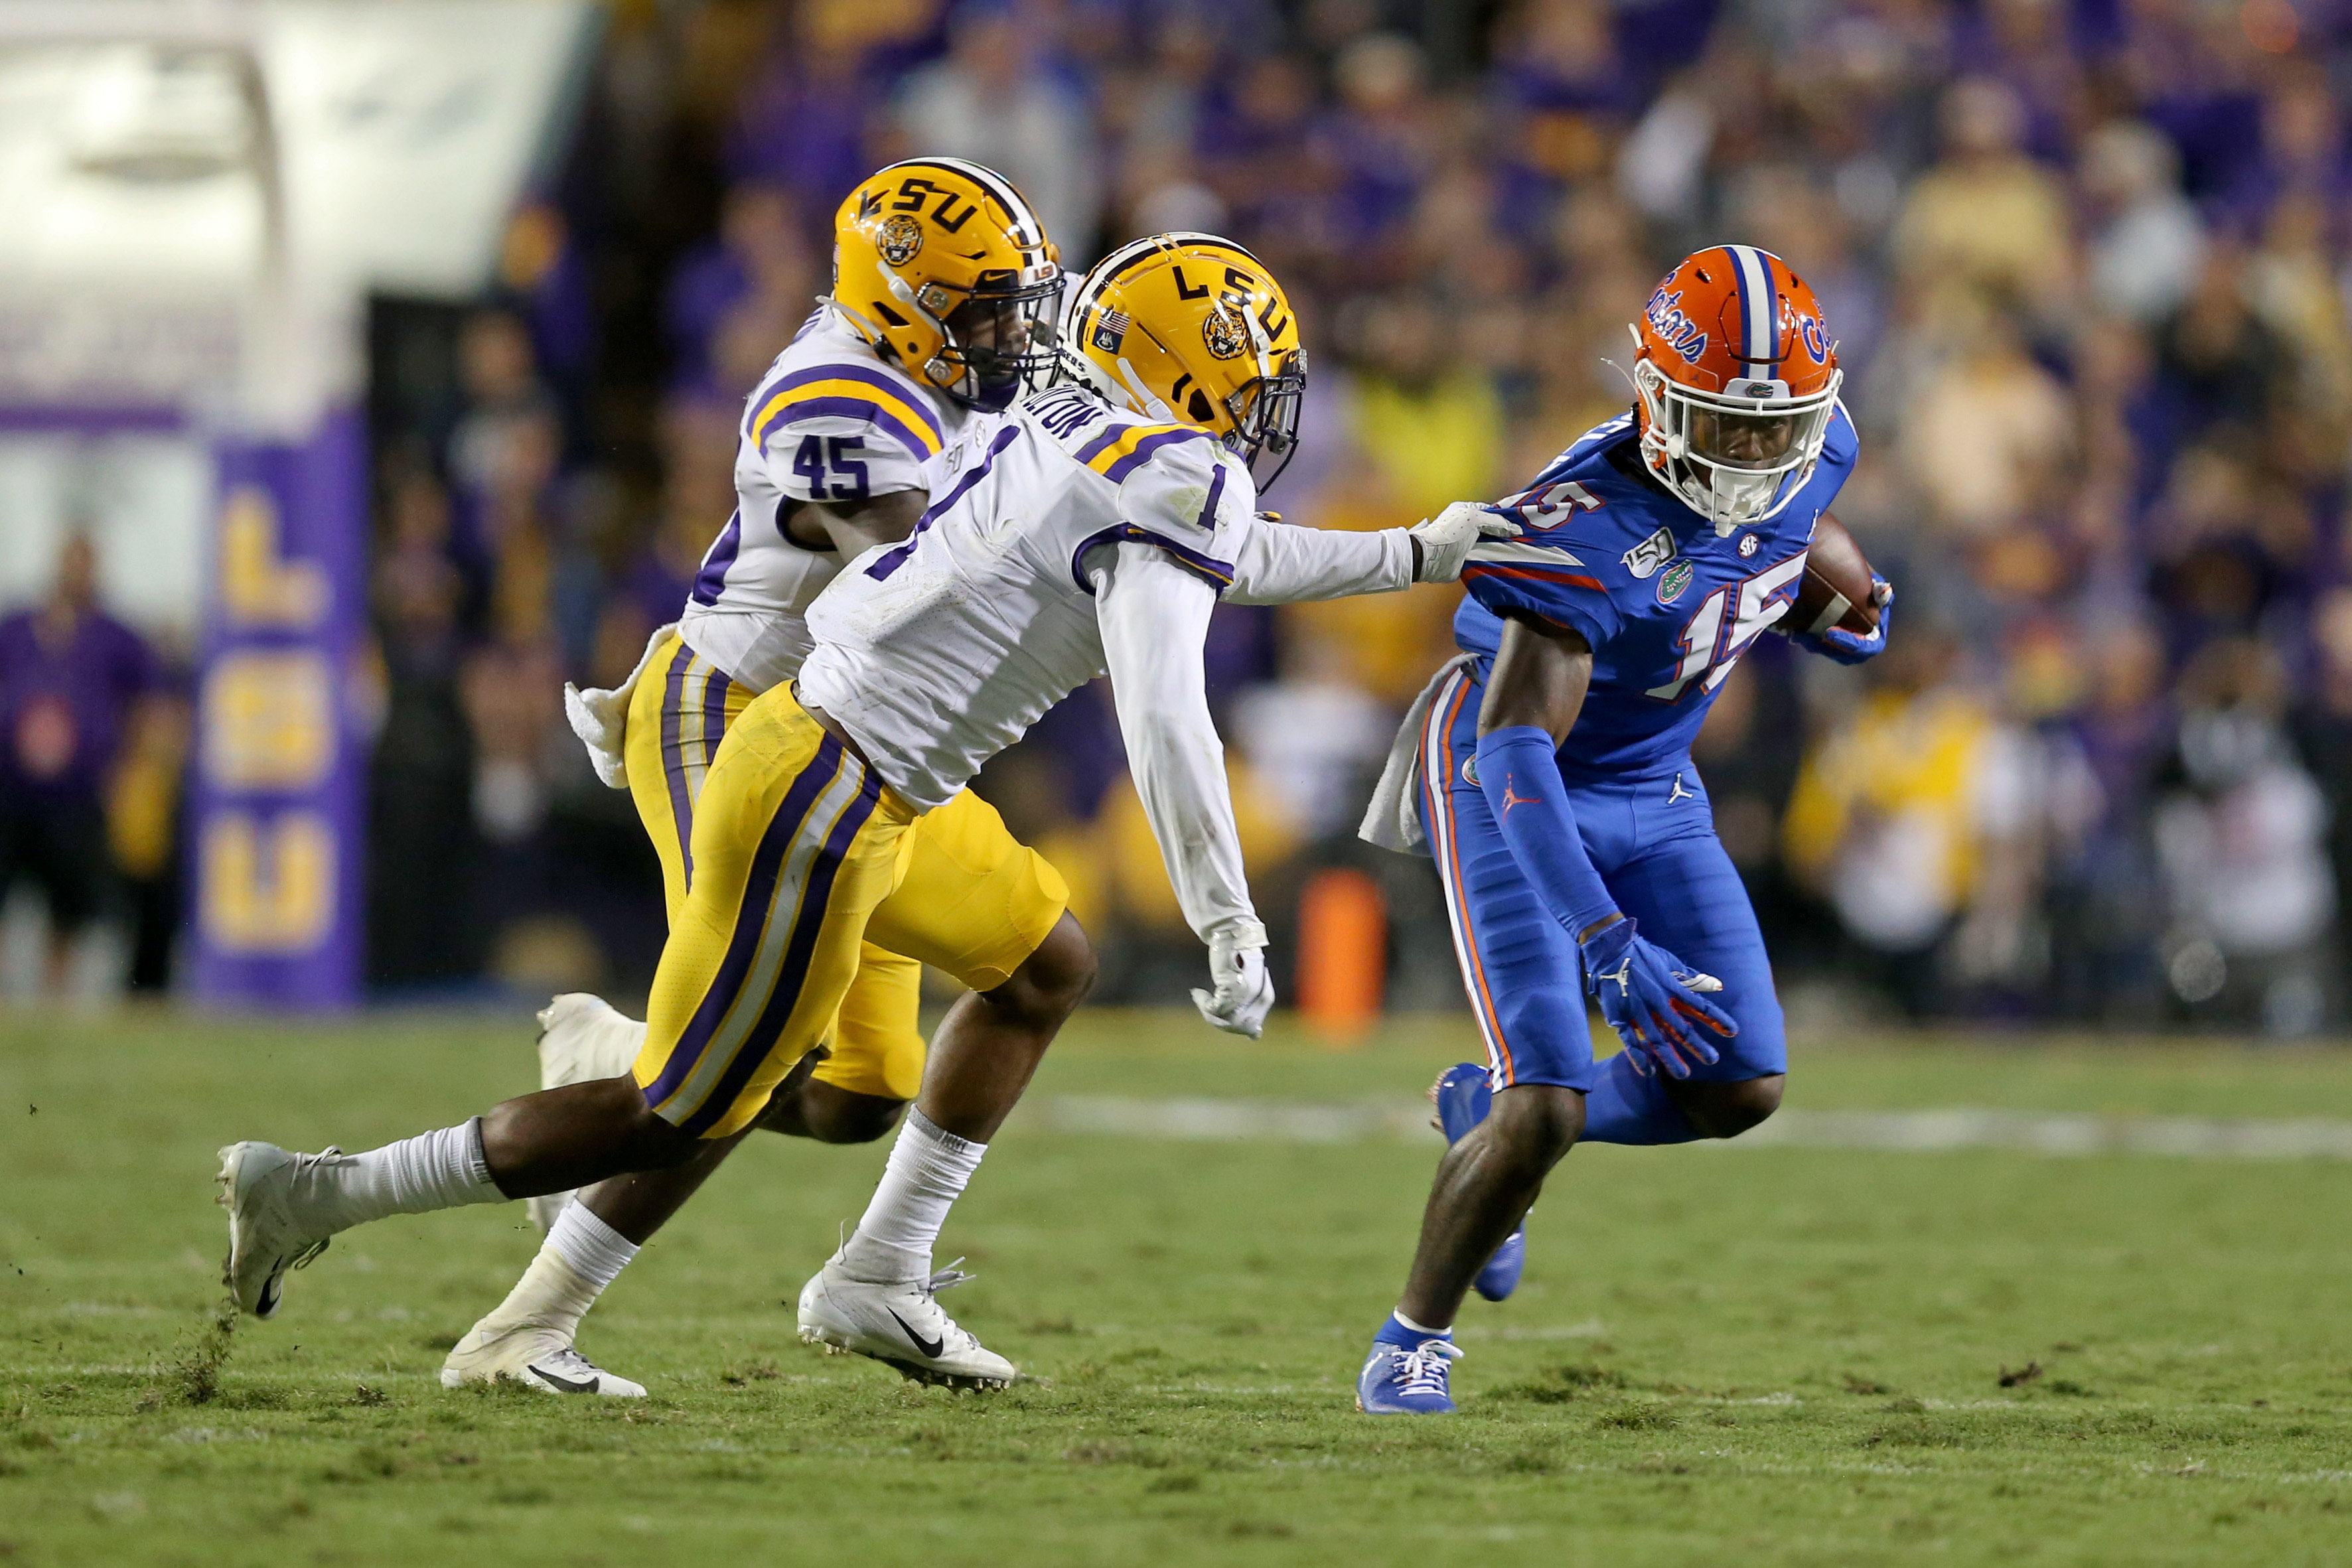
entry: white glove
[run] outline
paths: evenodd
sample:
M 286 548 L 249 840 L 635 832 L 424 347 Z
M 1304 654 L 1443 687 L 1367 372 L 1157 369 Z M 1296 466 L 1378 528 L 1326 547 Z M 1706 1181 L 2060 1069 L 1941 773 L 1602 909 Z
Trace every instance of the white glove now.
M 1522 530 L 1488 506 L 1481 503 L 1457 502 L 1449 505 L 1436 518 L 1423 521 L 1407 531 L 1422 549 L 1414 580 L 1419 582 L 1444 582 L 1457 580 L 1473 549 L 1482 539 L 1517 538 Z
M 1193 988 L 1190 994 L 1203 1019 L 1221 1030 L 1259 1039 L 1276 995 L 1265 964 L 1265 936 L 1263 927 L 1251 921 L 1249 929 L 1236 932 L 1221 931 L 1210 940 L 1210 967 L 1213 990 Z

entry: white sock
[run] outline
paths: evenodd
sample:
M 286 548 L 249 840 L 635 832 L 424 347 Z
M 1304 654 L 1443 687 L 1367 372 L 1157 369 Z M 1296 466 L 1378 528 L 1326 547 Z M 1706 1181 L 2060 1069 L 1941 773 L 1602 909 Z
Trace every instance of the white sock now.
M 978 1167 L 988 1145 L 944 1133 L 911 1105 L 867 1210 L 840 1253 L 842 1265 L 853 1278 L 882 1283 L 926 1278 L 931 1273 L 932 1249 L 949 1211 Z
M 556 1249 L 572 1268 L 602 1293 L 641 1249 L 640 1244 L 631 1241 L 577 1200 L 565 1207 L 551 1228 L 542 1249 Z
M 1409 1317 L 1401 1309 L 1392 1312 L 1392 1316 L 1398 1324 L 1412 1333 L 1432 1337 L 1449 1338 L 1452 1333 L 1452 1325 L 1442 1328 L 1432 1328 L 1418 1322 Z
M 396 1214 L 422 1213 L 467 1205 L 507 1201 L 489 1176 L 478 1117 L 458 1125 L 434 1131 L 358 1155 L 317 1161 L 295 1179 L 294 1201 L 313 1203 L 338 1230 Z
M 575 1200 L 562 1211 L 535 1259 L 508 1297 L 477 1328 L 490 1329 L 526 1322 L 552 1328 L 569 1343 L 585 1312 L 641 1249 Z

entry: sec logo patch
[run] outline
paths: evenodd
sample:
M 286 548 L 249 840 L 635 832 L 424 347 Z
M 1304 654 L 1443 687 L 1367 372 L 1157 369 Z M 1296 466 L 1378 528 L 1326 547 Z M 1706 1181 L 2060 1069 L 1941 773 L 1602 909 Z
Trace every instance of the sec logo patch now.
M 1692 563 L 1687 560 L 1677 560 L 1668 567 L 1659 578 L 1655 591 L 1658 601 L 1663 604 L 1671 604 L 1680 598 L 1691 582 L 1694 573 Z

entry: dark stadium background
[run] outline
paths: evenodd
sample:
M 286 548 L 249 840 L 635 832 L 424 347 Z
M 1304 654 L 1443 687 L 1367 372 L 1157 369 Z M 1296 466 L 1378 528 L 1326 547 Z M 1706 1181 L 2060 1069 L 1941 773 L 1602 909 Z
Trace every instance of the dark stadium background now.
M 1625 326 L 1666 264 L 1691 246 L 1736 237 L 1778 250 L 1825 300 L 1865 456 L 1836 510 L 1901 591 L 1890 654 L 1851 673 L 1765 639 L 1728 685 L 1698 748 L 1723 832 L 1755 896 L 1791 1006 L 1814 1017 L 1901 1016 L 2315 1033 L 2341 1027 L 2352 864 L 2352 605 L 2342 527 L 2352 440 L 2352 177 L 2344 120 L 2352 12 L 2338 0 L 1782 0 L 1383 6 L 1365 0 L 940 5 L 931 0 L 633 0 L 610 6 L 564 141 L 507 225 L 493 287 L 467 304 L 379 294 L 367 308 L 372 718 L 365 967 L 372 997 L 426 1000 L 644 986 L 661 937 L 657 873 L 625 796 L 599 788 L 562 721 L 561 682 L 612 683 L 680 601 L 695 559 L 727 517 L 739 402 L 824 287 L 833 204 L 871 166 L 915 152 L 959 152 L 1002 167 L 1047 216 L 1074 270 L 1122 237 L 1171 226 L 1223 231 L 1260 251 L 1298 301 L 1313 362 L 1307 449 L 1266 504 L 1314 527 L 1384 528 L 1516 488 L 1576 434 L 1625 406 Z M 1334 868 L 1370 877 L 1387 921 L 1386 1003 L 1403 1009 L 1461 1005 L 1427 868 L 1356 845 L 1351 827 L 1397 713 L 1449 648 L 1450 588 L 1329 606 L 1219 612 L 1210 660 L 1253 874 L 1287 957 L 1300 894 Z M 1071 880 L 1082 918 L 1105 939 L 1108 1000 L 1178 1001 L 1200 967 L 1131 796 L 1103 693 L 1080 692 L 981 784 Z M 168 638 L 106 785 L 117 873 L 104 890 L 136 983 L 172 985 L 184 852 L 171 841 L 194 648 Z

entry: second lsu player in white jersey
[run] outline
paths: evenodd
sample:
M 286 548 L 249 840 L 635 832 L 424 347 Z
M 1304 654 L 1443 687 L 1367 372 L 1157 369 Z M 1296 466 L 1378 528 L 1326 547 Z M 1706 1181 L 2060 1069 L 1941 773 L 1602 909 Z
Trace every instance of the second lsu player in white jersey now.
M 739 505 L 702 562 L 677 624 L 657 631 L 632 677 L 614 692 L 567 692 L 568 705 L 606 783 L 629 789 L 663 865 L 667 909 L 675 920 L 693 876 L 693 821 L 705 772 L 725 732 L 755 695 L 794 677 L 811 643 L 803 614 L 850 555 L 904 538 L 929 501 L 928 468 L 971 419 L 1006 406 L 1045 369 L 1062 280 L 1055 250 L 1034 214 L 1010 183 L 979 164 L 942 158 L 909 160 L 877 171 L 846 197 L 836 214 L 835 287 L 761 379 L 741 416 L 735 478 Z M 1061 984 L 1030 988 L 1028 1028 L 1050 1035 L 1092 964 L 1081 932 L 1060 922 L 1066 893 L 1053 867 L 1012 839 L 992 810 L 972 796 L 930 819 L 908 873 L 980 987 L 1002 986 L 1041 950 Z M 701 1178 L 692 1170 L 641 1179 L 597 1200 L 613 1238 L 575 1214 L 566 1227 L 563 1268 L 533 1266 L 562 1287 L 560 1308 L 533 1279 L 478 1325 L 447 1359 L 445 1382 L 511 1375 L 540 1388 L 636 1395 L 640 1386 L 586 1363 L 572 1346 L 572 1328 L 614 1271 L 599 1264 L 644 1241 Z M 919 1082 L 926 1048 L 919 1025 L 920 961 L 867 942 L 825 1049 L 771 1102 L 761 1126 L 832 1143 L 866 1142 L 888 1133 Z M 561 996 L 541 1016 L 542 1089 L 628 1072 L 646 1029 L 591 995 Z M 541 1228 L 551 1228 L 572 1194 L 561 1191 L 530 1200 Z
M 1263 925 L 1249 897 L 1218 737 L 1207 708 L 1202 653 L 1211 615 L 1222 597 L 1271 603 L 1454 579 L 1480 537 L 1517 531 L 1489 511 L 1464 507 L 1406 534 L 1346 535 L 1285 527 L 1256 514 L 1257 472 L 1270 479 L 1292 452 L 1306 373 L 1294 315 L 1276 280 L 1244 249 L 1208 235 L 1167 235 L 1132 242 L 1097 265 L 1064 313 L 1061 385 L 973 426 L 940 462 L 935 503 L 908 541 L 855 559 L 809 611 L 813 648 L 794 690 L 805 712 L 868 762 L 893 796 L 919 813 L 944 809 L 983 766 L 1077 685 L 1109 674 L 1130 771 L 1187 922 L 1210 949 L 1210 984 L 1192 998 L 1212 1025 L 1256 1037 L 1273 1000 Z M 904 1163 L 896 1155 L 860 1226 L 799 1298 L 802 1336 L 903 1364 L 922 1356 L 891 1281 L 925 1278 L 948 1207 L 977 1164 Z M 1017 1100 L 1026 1076 L 1003 1081 L 997 1119 Z

